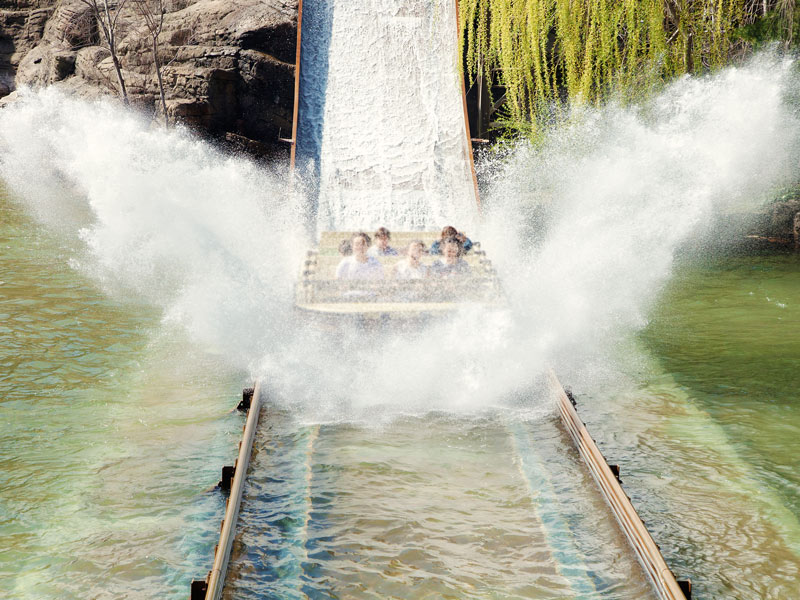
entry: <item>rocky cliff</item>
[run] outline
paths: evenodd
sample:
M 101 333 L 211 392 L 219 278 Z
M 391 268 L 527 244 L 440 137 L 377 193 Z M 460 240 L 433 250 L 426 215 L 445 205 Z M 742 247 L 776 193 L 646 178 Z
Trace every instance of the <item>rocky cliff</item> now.
M 278 137 L 291 138 L 297 10 L 297 0 L 164 0 L 164 27 L 158 39 L 158 54 L 165 86 L 167 113 L 172 122 L 183 122 L 212 137 L 219 138 L 257 154 L 270 155 L 284 153 L 288 146 L 279 142 Z M 22 86 L 36 87 L 54 85 L 86 98 L 118 94 L 118 84 L 111 57 L 90 7 L 81 0 L 0 0 L 0 95 L 7 102 L 14 99 L 14 91 Z M 150 41 L 145 23 L 128 1 L 120 13 L 117 35 L 117 51 L 131 104 L 155 116 L 161 111 Z

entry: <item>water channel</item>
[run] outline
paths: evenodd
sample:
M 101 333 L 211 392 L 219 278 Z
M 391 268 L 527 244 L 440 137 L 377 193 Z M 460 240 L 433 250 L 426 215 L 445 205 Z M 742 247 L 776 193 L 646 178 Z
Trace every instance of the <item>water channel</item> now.
M 710 78 L 680 80 L 647 106 L 580 111 L 539 147 L 521 145 L 479 163 L 485 187 L 483 219 L 469 233 L 486 245 L 504 281 L 509 310 L 462 312 L 455 319 L 416 331 L 330 335 L 292 319 L 292 284 L 306 243 L 298 207 L 283 176 L 240 157 L 225 155 L 183 130 L 162 131 L 110 102 L 85 103 L 48 90 L 28 94 L 0 114 L 0 532 L 0 596 L 19 599 L 186 597 L 190 579 L 204 576 L 210 566 L 225 498 L 215 488 L 221 465 L 232 463 L 244 418 L 233 410 L 241 387 L 261 376 L 269 397 L 249 490 L 235 553 L 232 592 L 238 597 L 642 598 L 651 592 L 535 382 L 549 364 L 576 394 L 580 411 L 610 462 L 621 464 L 624 485 L 678 577 L 692 577 L 699 598 L 795 598 L 800 565 L 800 446 L 800 262 L 795 254 L 709 251 L 704 226 L 739 208 L 753 210 L 793 176 L 800 126 L 784 99 L 796 87 L 790 61 L 768 57 Z M 396 222 L 434 230 L 444 218 L 471 223 L 476 211 L 435 195 L 435 217 L 403 214 Z M 326 195 L 323 172 L 322 200 L 347 223 L 360 224 L 379 217 L 338 204 L 347 194 Z M 418 203 L 422 181 L 439 185 L 435 178 L 414 175 L 406 190 Z M 385 180 L 352 175 L 355 187 Z
M 5 192 L 2 199 L 2 441 L 2 594 L 12 598 L 185 596 L 189 580 L 207 570 L 224 501 L 213 488 L 219 465 L 232 460 L 242 418 L 231 411 L 246 373 L 215 353 L 200 349 L 179 329 L 164 323 L 154 308 L 109 296 L 67 264 L 71 250 L 40 226 Z M 265 467 L 255 482 L 272 498 L 269 513 L 258 516 L 273 539 L 272 550 L 251 563 L 276 574 L 248 592 L 290 598 L 283 586 L 319 597 L 376 593 L 410 598 L 402 589 L 460 597 L 557 597 L 572 585 L 549 557 L 567 532 L 571 558 L 580 557 L 577 586 L 592 583 L 597 597 L 638 597 L 647 587 L 628 578 L 630 559 L 552 417 L 532 398 L 530 409 L 488 409 L 471 414 L 405 414 L 381 424 L 299 422 L 286 407 L 272 406 L 255 464 Z M 610 461 L 621 463 L 626 489 L 678 574 L 692 576 L 702 597 L 792 598 L 800 566 L 798 369 L 800 317 L 800 265 L 795 254 L 733 255 L 681 264 L 654 309 L 649 326 L 620 345 L 612 360 L 590 374 L 563 372 L 578 397 L 580 410 Z M 556 468 L 548 485 L 558 490 L 559 508 L 548 516 L 546 494 L 524 470 L 525 455 Z M 589 524 L 580 517 L 587 505 L 601 518 Z M 549 531 L 540 522 L 556 519 Z

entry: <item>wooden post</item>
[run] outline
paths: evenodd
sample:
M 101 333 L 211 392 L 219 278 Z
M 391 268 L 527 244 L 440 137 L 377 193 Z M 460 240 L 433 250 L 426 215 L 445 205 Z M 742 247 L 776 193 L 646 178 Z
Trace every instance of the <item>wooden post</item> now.
M 478 213 L 480 216 L 481 210 L 481 204 L 476 172 L 475 170 L 472 140 L 470 130 L 467 106 L 465 80 L 463 67 L 459 69 L 461 75 L 463 110 L 463 114 L 465 126 L 466 143 L 465 150 L 466 157 L 469 161 Z M 459 0 L 454 0 L 456 12 L 456 30 L 457 39 L 459 44 L 464 44 L 461 36 L 459 16 Z
M 297 136 L 298 118 L 301 54 L 302 26 L 303 0 L 298 0 L 296 45 L 295 68 L 294 91 L 294 97 L 292 127 L 290 157 L 290 185 L 293 185 L 295 165 Z
M 476 132 L 473 133 L 479 138 L 485 138 L 489 128 L 492 106 L 486 76 L 484 72 L 484 64 L 483 57 L 480 55 L 477 77 L 477 101 Z

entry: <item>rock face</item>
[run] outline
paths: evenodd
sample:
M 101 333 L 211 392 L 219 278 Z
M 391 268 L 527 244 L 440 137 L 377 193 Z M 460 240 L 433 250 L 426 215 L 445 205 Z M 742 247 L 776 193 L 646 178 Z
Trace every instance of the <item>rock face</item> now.
M 224 139 L 236 146 L 261 155 L 284 154 L 289 148 L 277 138 L 291 138 L 297 11 L 297 0 L 162 0 L 165 11 L 163 29 L 158 39 L 158 55 L 162 68 L 168 117 L 174 122 L 183 122 L 209 136 Z M 83 0 L 0 0 L 0 96 L 12 101 L 17 87 L 55 85 L 86 98 L 119 94 L 118 82 L 110 55 L 91 9 Z M 131 104 L 158 116 L 161 112 L 151 41 L 144 21 L 129 0 L 120 13 L 117 31 L 117 51 Z M 120 0 L 108 0 L 112 8 Z
M 789 236 L 794 234 L 794 228 L 797 214 L 800 214 L 800 200 L 795 199 L 778 202 L 771 205 L 769 227 L 770 232 Z

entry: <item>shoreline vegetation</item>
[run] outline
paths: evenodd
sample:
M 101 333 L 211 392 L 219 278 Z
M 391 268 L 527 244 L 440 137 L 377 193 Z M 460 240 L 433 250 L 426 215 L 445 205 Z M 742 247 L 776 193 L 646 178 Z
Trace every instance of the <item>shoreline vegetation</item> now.
M 459 22 L 462 38 L 462 65 L 467 83 L 471 133 L 489 153 L 504 146 L 496 142 L 525 140 L 536 146 L 546 139 L 549 131 L 570 119 L 575 108 L 600 107 L 605 103 L 644 104 L 676 79 L 686 75 L 704 76 L 727 66 L 742 64 L 760 50 L 770 49 L 776 54 L 795 53 L 800 39 L 800 10 L 796 10 L 796 0 L 621 0 L 615 3 L 602 0 L 459 0 Z M 754 248 L 777 247 L 800 247 L 800 184 L 776 190 L 759 212 L 746 218 L 730 215 L 745 244 Z
M 737 63 L 770 44 L 785 50 L 795 49 L 800 25 L 800 11 L 795 11 L 796 0 L 622 0 L 614 3 L 601 0 L 460 0 L 460 25 L 463 41 L 463 63 L 469 83 L 480 86 L 488 98 L 484 123 L 475 136 L 505 137 L 522 135 L 535 140 L 541 130 L 565 115 L 571 105 L 600 105 L 604 100 L 641 101 L 670 81 L 685 74 L 701 75 Z

